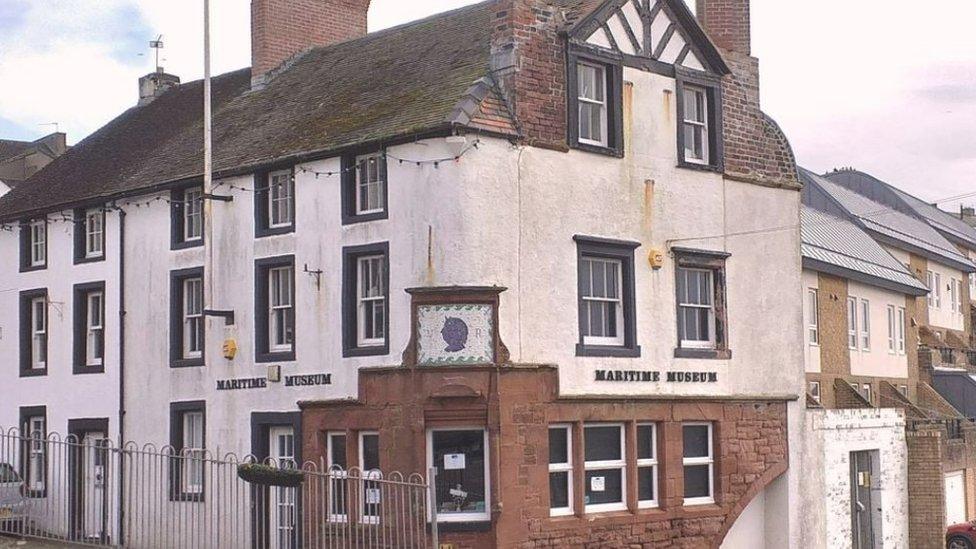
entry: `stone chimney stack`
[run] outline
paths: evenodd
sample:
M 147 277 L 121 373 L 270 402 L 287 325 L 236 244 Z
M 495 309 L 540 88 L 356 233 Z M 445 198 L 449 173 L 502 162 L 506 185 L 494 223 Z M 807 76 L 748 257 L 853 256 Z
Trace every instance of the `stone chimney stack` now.
M 252 86 L 260 87 L 266 82 L 268 73 L 293 56 L 309 48 L 337 43 L 364 36 L 367 32 L 367 13 L 371 0 L 251 0 Z
M 160 68 L 157 71 L 144 76 L 139 79 L 139 97 L 138 106 L 143 106 L 148 104 L 171 88 L 176 87 L 180 85 L 180 77 L 166 73 Z

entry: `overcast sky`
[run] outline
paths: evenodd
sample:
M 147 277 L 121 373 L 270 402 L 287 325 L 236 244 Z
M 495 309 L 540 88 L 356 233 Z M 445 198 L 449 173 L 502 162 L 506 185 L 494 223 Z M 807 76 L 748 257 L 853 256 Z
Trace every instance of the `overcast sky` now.
M 785 129 L 802 164 L 818 172 L 841 166 L 856 166 L 929 201 L 976 191 L 976 35 L 971 26 L 976 17 L 976 1 L 966 0 L 753 0 L 754 53 L 761 61 L 763 106 Z M 186 81 L 202 77 L 202 0 L 0 0 L 0 138 L 33 139 L 54 130 L 44 123 L 57 122 L 75 143 L 136 102 L 138 77 L 154 68 L 148 41 L 163 34 L 163 66 Z M 214 73 L 249 66 L 249 0 L 212 0 Z M 375 30 L 474 2 L 470 0 L 372 0 L 370 28 Z

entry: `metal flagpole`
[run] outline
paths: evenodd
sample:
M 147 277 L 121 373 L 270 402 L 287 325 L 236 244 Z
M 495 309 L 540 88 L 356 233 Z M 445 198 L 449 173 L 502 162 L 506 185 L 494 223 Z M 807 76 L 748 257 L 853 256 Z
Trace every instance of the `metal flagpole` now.
M 205 310 L 214 309 L 213 260 L 213 202 L 212 198 L 213 191 L 212 168 L 212 115 L 211 92 L 210 39 L 210 0 L 203 0 L 204 12 L 204 90 L 203 94 L 204 108 L 204 155 L 203 208 L 204 218 L 205 274 Z

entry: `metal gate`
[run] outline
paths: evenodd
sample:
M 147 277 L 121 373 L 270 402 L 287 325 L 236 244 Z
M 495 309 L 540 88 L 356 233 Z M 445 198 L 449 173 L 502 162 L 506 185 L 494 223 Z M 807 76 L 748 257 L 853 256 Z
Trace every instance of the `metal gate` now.
M 324 468 L 321 464 L 306 462 L 300 467 L 289 459 L 257 461 L 249 456 L 239 458 L 231 453 L 218 459 L 201 450 L 176 451 L 172 448 L 128 443 L 118 448 L 101 432 L 63 438 L 56 434 L 21 435 L 16 429 L 0 431 L 0 533 L 56 540 L 101 547 L 214 549 L 221 548 L 285 549 L 311 548 L 424 549 L 437 546 L 436 510 L 429 507 L 429 487 L 422 475 Z

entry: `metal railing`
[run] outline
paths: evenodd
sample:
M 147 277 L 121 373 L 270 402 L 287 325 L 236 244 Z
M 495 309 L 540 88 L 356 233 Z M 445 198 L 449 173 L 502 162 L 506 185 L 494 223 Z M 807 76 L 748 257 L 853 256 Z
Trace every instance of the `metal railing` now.
M 938 419 L 911 419 L 907 421 L 907 427 L 909 431 L 936 430 L 944 428 L 946 432 L 947 439 L 952 440 L 964 439 L 965 430 L 972 420 L 961 418 L 942 418 Z
M 966 351 L 967 363 L 970 366 L 976 366 L 976 351 L 972 351 L 970 350 L 971 351 Z
M 229 454 L 218 459 L 203 450 L 176 451 L 172 448 L 128 443 L 118 447 L 105 438 L 48 435 L 23 436 L 16 430 L 0 430 L 0 533 L 104 547 L 217 549 L 222 548 L 286 549 L 311 548 L 418 549 L 436 547 L 437 531 L 436 509 L 428 505 L 429 487 L 422 475 L 328 468 L 307 461 L 300 467 L 291 460 L 258 460 Z
M 940 354 L 941 363 L 951 365 L 955 363 L 955 353 L 952 348 L 944 347 L 936 348 Z

